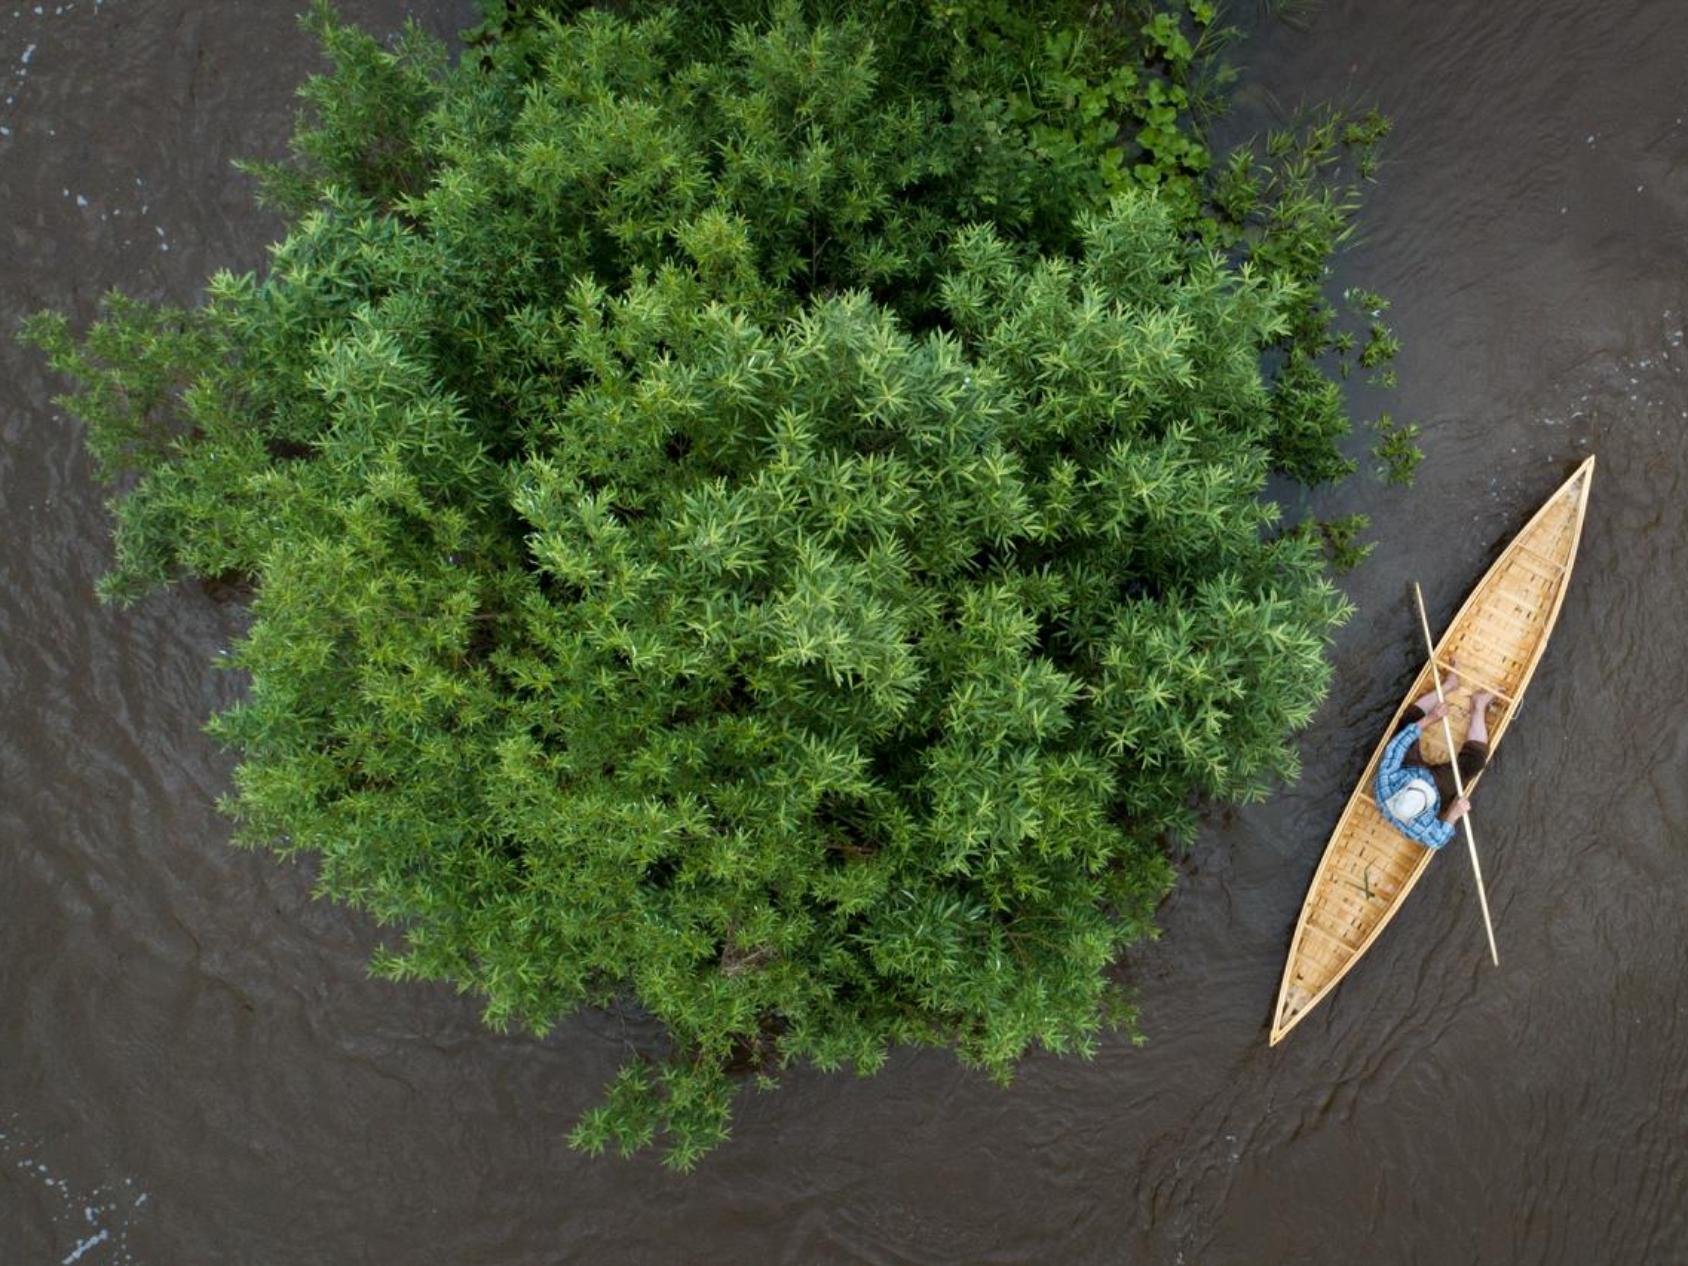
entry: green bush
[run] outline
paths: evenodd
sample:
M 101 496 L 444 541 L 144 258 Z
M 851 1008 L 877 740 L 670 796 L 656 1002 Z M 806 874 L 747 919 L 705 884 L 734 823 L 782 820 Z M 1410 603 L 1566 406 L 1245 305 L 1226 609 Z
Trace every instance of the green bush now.
M 62 402 L 85 423 L 103 478 L 123 483 L 107 597 L 128 601 L 181 574 L 251 578 L 253 626 L 228 659 L 252 678 L 246 698 L 211 724 L 242 756 L 227 807 L 243 841 L 319 859 L 319 891 L 400 930 L 376 964 L 387 976 L 450 980 L 485 997 L 487 1021 L 545 1030 L 578 1007 L 635 1002 L 666 1026 L 668 1046 L 629 1066 L 574 1136 L 588 1150 L 664 1142 L 683 1168 L 726 1135 L 735 1078 L 803 1061 L 871 1073 L 894 1044 L 940 1044 L 1002 1079 L 1029 1048 L 1088 1052 L 1102 1022 L 1133 1023 L 1107 972 L 1171 882 L 1165 844 L 1192 831 L 1200 798 L 1253 798 L 1296 769 L 1288 736 L 1310 718 L 1329 678 L 1322 648 L 1346 606 L 1325 578 L 1317 534 L 1279 531 L 1259 491 L 1274 464 L 1310 479 L 1340 476 L 1341 396 L 1314 362 L 1335 345 L 1317 282 L 1352 208 L 1317 191 L 1318 155 L 1299 176 L 1244 155 L 1207 186 L 1204 152 L 1104 126 L 1144 83 L 1177 84 L 1212 13 L 1089 31 L 1068 10 L 933 4 L 800 6 L 570 12 L 571 5 L 497 6 L 457 67 L 412 28 L 390 50 L 314 11 L 337 72 L 312 81 L 292 162 L 250 166 L 291 225 L 264 278 L 219 274 L 196 310 L 153 309 L 116 295 L 83 340 L 50 313 L 26 331 L 83 390 Z M 1192 139 L 1184 96 L 1155 124 Z M 1085 102 L 1063 134 L 1052 103 L 1069 91 Z M 1137 68 L 1100 72 L 1080 36 Z M 1048 69 L 1017 104 L 1003 84 Z

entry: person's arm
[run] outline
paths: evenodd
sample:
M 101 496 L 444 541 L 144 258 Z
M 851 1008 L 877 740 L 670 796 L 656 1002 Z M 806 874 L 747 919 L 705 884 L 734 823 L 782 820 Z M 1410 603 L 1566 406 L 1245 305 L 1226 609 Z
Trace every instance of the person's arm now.
M 1440 851 L 1451 841 L 1455 834 L 1454 827 L 1428 809 L 1408 822 L 1391 819 L 1403 834 L 1430 849 Z
M 1427 813 L 1414 824 L 1419 828 L 1416 836 L 1421 842 L 1434 849 L 1439 850 L 1443 848 L 1455 837 L 1455 827 L 1445 819 L 1436 817 Z
M 1411 746 L 1418 741 L 1421 733 L 1421 725 L 1414 721 L 1402 728 L 1386 747 L 1379 765 L 1377 779 L 1380 783 L 1388 779 L 1400 769 Z
M 1411 824 L 1413 836 L 1428 847 L 1439 850 L 1451 842 L 1456 833 L 1455 824 L 1470 808 L 1469 800 L 1462 797 L 1454 801 L 1442 815 L 1436 816 L 1427 812 Z

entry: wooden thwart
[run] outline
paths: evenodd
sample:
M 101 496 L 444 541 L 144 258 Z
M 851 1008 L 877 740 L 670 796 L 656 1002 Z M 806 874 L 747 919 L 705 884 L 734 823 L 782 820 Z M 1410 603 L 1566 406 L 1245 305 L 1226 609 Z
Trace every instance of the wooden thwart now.
M 1497 686 L 1472 674 L 1461 664 L 1456 664 L 1452 669 L 1459 674 L 1462 685 L 1476 685 L 1489 692 L 1510 705 L 1514 702 L 1511 696 Z M 1440 674 L 1449 667 L 1439 660 L 1433 659 L 1434 671 L 1439 681 Z
M 1521 554 L 1535 559 L 1563 572 L 1568 565 L 1562 561 L 1557 561 L 1537 552 L 1526 545 L 1520 545 L 1518 550 Z
M 1305 930 L 1324 940 L 1327 944 L 1340 950 L 1346 956 L 1353 956 L 1356 952 L 1356 947 L 1327 931 L 1316 923 L 1310 921 L 1305 924 Z

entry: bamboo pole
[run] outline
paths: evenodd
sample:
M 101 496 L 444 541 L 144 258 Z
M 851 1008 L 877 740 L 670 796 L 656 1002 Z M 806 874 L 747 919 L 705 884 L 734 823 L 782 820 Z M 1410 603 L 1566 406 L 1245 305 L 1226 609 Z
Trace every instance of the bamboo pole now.
M 1498 953 L 1469 812 L 1461 818 L 1466 838 L 1493 964 L 1498 967 Z M 1445 702 L 1440 682 L 1440 667 L 1436 661 L 1435 644 L 1431 635 L 1421 589 L 1415 579 L 1414 588 L 1417 609 L 1426 643 L 1432 677 L 1439 702 Z M 1464 798 L 1463 779 L 1458 768 L 1458 752 L 1453 743 L 1450 723 L 1445 711 L 1441 719 L 1447 752 L 1459 797 Z

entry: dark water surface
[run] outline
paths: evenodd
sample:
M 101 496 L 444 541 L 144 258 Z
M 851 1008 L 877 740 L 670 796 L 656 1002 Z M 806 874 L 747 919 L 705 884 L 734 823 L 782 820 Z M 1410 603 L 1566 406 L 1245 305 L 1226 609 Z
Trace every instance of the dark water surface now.
M 566 1150 L 564 1133 L 622 1060 L 629 1035 L 615 1017 L 582 1017 L 544 1042 L 483 1032 L 474 1003 L 445 989 L 370 983 L 363 968 L 375 935 L 361 918 L 310 901 L 307 869 L 232 850 L 212 803 L 231 767 L 199 727 L 239 686 L 207 665 L 242 619 L 191 585 L 117 614 L 90 596 L 108 554 L 106 519 L 75 430 L 56 419 L 39 359 L 0 339 L 0 568 L 0 1264 L 360 1263 L 1688 1263 L 1688 417 L 1688 4 L 1681 0 L 1372 0 L 1323 6 L 1310 32 L 1267 31 L 1250 48 L 1245 117 L 1324 98 L 1377 101 L 1397 123 L 1382 180 L 1339 278 L 1384 289 L 1404 343 L 1395 413 L 1424 423 L 1429 456 L 1411 493 L 1355 484 L 1316 508 L 1370 511 L 1381 548 L 1347 587 L 1361 608 L 1338 645 L 1336 689 L 1305 738 L 1303 782 L 1207 831 L 1164 911 L 1165 939 L 1132 957 L 1150 1045 L 1107 1044 L 1092 1064 L 1039 1058 L 1003 1093 L 940 1053 L 901 1054 L 872 1081 L 799 1072 L 780 1093 L 743 1100 L 733 1141 L 687 1179 L 654 1161 L 590 1162 Z M 257 267 L 275 230 L 228 159 L 277 153 L 288 131 L 292 88 L 315 61 L 286 0 L 5 0 L 0 13 L 0 327 L 49 303 L 85 318 L 106 286 L 190 302 L 213 267 Z M 1491 969 L 1465 860 L 1442 858 L 1368 958 L 1281 1049 L 1264 1042 L 1287 939 L 1324 838 L 1413 667 L 1412 576 L 1444 618 L 1539 501 L 1586 451 L 1601 457 L 1579 566 L 1551 648 L 1477 810 L 1503 967 Z M 467 23 L 468 0 L 407 6 L 442 34 Z M 407 5 L 341 0 L 358 22 L 390 30 Z

